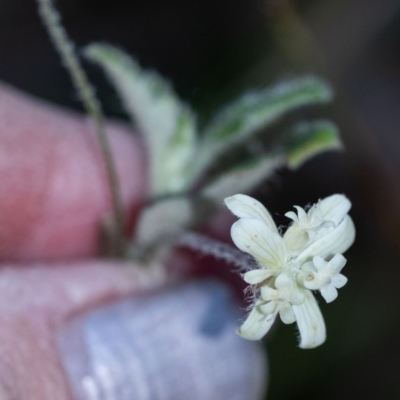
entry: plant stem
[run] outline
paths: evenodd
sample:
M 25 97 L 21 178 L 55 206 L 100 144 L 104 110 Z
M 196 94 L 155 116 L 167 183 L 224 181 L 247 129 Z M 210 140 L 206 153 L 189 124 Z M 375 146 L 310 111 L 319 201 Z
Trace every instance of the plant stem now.
M 212 256 L 219 260 L 223 260 L 234 267 L 237 272 L 247 272 L 254 264 L 254 260 L 247 254 L 229 245 L 210 238 L 204 235 L 194 232 L 187 231 L 182 233 L 176 237 L 175 244 L 179 246 L 194 250 L 208 256 Z
M 99 102 L 85 72 L 82 67 L 76 54 L 73 42 L 71 41 L 61 23 L 61 19 L 60 15 L 54 6 L 52 0 L 38 0 L 39 12 L 45 26 L 52 41 L 62 60 L 63 64 L 69 73 L 76 90 L 87 112 L 93 121 L 96 129 L 98 138 L 104 158 L 111 191 L 115 223 L 115 229 L 116 255 L 123 255 L 125 246 L 124 240 L 125 218 L 122 202 L 118 177 L 108 138 L 106 134 L 103 113 Z

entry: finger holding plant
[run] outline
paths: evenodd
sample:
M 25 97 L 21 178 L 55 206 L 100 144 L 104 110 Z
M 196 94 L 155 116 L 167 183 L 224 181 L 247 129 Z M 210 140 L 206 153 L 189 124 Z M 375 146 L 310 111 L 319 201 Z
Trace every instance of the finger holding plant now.
M 324 80 L 311 76 L 283 81 L 271 87 L 251 90 L 243 94 L 217 112 L 203 129 L 199 128 L 197 115 L 189 105 L 180 100 L 168 82 L 155 72 L 143 70 L 134 59 L 116 47 L 105 44 L 91 44 L 84 50 L 85 58 L 101 67 L 113 85 L 133 125 L 142 137 L 149 154 L 150 191 L 146 206 L 142 209 L 132 238 L 123 237 L 126 222 L 121 210 L 113 164 L 102 122 L 101 108 L 60 23 L 58 14 L 52 8 L 50 0 L 38 0 L 42 7 L 42 17 L 71 75 L 82 100 L 96 124 L 107 162 L 114 203 L 117 233 L 122 241 L 113 255 L 138 261 L 145 265 L 163 268 L 164 262 L 176 245 L 185 246 L 223 259 L 245 270 L 243 278 L 250 286 L 254 299 L 249 316 L 238 331 L 239 335 L 250 340 L 260 340 L 269 330 L 278 314 L 284 323 L 297 322 L 301 334 L 300 348 L 313 348 L 324 342 L 326 336 L 324 321 L 312 291 L 319 291 L 328 303 L 337 298 L 337 289 L 345 285 L 347 279 L 339 273 L 347 261 L 342 255 L 354 241 L 355 229 L 348 212 L 352 204 L 344 195 L 333 195 L 320 201 L 307 210 L 297 207 L 297 214 L 292 211 L 285 215 L 293 221 L 282 237 L 271 216 L 261 203 L 246 195 L 271 176 L 277 169 L 287 167 L 294 170 L 311 157 L 327 150 L 337 150 L 342 148 L 338 130 L 332 122 L 323 120 L 300 121 L 294 124 L 291 135 L 282 136 L 271 148 L 256 157 L 250 156 L 216 175 L 209 172 L 220 159 L 264 132 L 276 122 L 298 108 L 329 103 L 333 96 L 331 87 Z M 232 238 L 237 247 L 252 257 L 245 256 L 231 247 L 187 231 L 198 227 L 223 206 L 224 198 L 226 206 L 240 219 L 232 226 Z

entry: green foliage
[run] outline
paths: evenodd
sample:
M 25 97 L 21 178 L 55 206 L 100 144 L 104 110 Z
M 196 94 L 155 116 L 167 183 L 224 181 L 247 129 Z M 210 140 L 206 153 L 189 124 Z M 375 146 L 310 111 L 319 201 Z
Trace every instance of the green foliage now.
M 204 132 L 204 139 L 211 152 L 220 152 L 235 144 L 239 143 L 247 138 L 256 131 L 265 128 L 287 113 L 302 106 L 320 103 L 326 103 L 332 99 L 332 92 L 329 85 L 325 82 L 319 79 L 312 77 L 306 77 L 278 84 L 274 87 L 250 92 L 245 94 L 227 106 L 216 115 Z
M 297 168 L 311 157 L 322 152 L 330 150 L 338 150 L 342 148 L 342 145 L 337 127 L 332 122 L 321 120 L 320 121 L 306 122 L 299 122 L 294 128 L 294 133 L 290 140 L 285 145 L 285 151 L 287 158 L 287 163 L 290 168 Z
M 218 204 L 222 203 L 224 199 L 237 193 L 247 193 L 269 178 L 277 169 L 285 164 L 285 158 L 280 154 L 271 155 L 273 154 L 251 159 L 222 174 L 209 184 L 202 189 L 201 194 L 204 197 Z
M 223 199 L 236 193 L 248 193 L 267 178 L 277 169 L 285 165 L 294 169 L 318 152 L 340 148 L 338 131 L 334 125 L 325 121 L 301 124 L 296 126 L 294 135 L 284 144 L 276 147 L 274 152 L 246 162 L 222 173 L 211 182 L 206 180 L 194 196 L 189 194 L 208 170 L 223 154 L 257 134 L 288 113 L 300 107 L 324 103 L 332 100 L 332 90 L 326 82 L 313 76 L 289 80 L 269 88 L 254 90 L 244 94 L 215 114 L 203 132 L 198 132 L 195 115 L 191 108 L 179 99 L 169 84 L 158 74 L 143 70 L 134 59 L 115 47 L 103 44 L 89 45 L 85 53 L 88 59 L 97 64 L 103 69 L 117 91 L 128 114 L 140 133 L 144 136 L 150 154 L 151 190 L 152 198 L 164 197 L 145 209 L 138 225 L 136 235 L 137 243 L 149 244 L 158 238 L 175 234 L 188 226 L 195 226 L 200 217 L 204 220 L 222 204 Z
M 229 150 L 270 125 L 289 112 L 303 106 L 329 102 L 332 98 L 332 91 L 329 85 L 323 80 L 313 77 L 305 77 L 296 79 L 275 85 L 271 88 L 256 90 L 246 93 L 217 113 L 203 133 L 198 155 L 198 161 L 194 166 L 193 174 L 195 178 L 203 173 L 215 160 L 220 154 Z
M 220 155 L 254 135 L 291 111 L 303 106 L 329 102 L 332 97 L 332 91 L 329 85 L 323 80 L 313 77 L 300 78 L 278 84 L 272 87 L 248 92 L 218 112 L 201 134 L 197 132 L 196 119 L 192 110 L 178 98 L 168 83 L 160 76 L 155 73 L 142 70 L 136 61 L 122 51 L 112 46 L 103 44 L 95 44 L 88 47 L 85 53 L 88 58 L 102 67 L 114 85 L 121 98 L 127 112 L 144 136 L 150 153 L 150 165 L 152 180 L 152 195 L 157 196 L 187 191 Z M 291 166 L 295 166 L 318 151 L 336 147 L 335 135 L 330 126 L 313 127 L 313 133 L 309 132 L 307 138 L 293 140 L 288 146 L 288 161 Z M 232 173 L 232 177 L 238 174 Z
M 196 143 L 196 122 L 194 114 L 191 109 L 178 98 L 170 86 L 162 77 L 155 73 L 142 70 L 132 58 L 120 50 L 112 46 L 103 44 L 95 44 L 87 47 L 85 53 L 86 57 L 102 67 L 114 85 L 128 114 L 145 137 L 151 159 L 150 162 L 152 182 L 152 195 L 159 195 L 182 191 L 187 187 L 186 175 L 187 165 L 193 155 Z

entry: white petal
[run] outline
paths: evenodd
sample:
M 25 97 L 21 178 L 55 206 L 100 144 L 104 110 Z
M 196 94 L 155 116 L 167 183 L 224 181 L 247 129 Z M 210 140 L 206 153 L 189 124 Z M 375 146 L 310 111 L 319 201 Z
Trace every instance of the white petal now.
M 310 210 L 308 212 L 308 218 L 311 226 L 315 226 L 320 225 L 323 220 L 323 215 L 319 206 L 319 204 L 314 204 Z
M 292 281 L 288 274 L 284 273 L 282 273 L 277 277 L 275 282 L 275 286 L 277 289 L 290 288 L 292 285 Z
M 275 285 L 278 290 L 276 291 L 280 300 L 284 299 L 289 302 L 293 304 L 300 304 L 304 301 L 304 297 L 298 286 L 296 281 L 294 281 L 287 273 L 282 273 L 277 277 L 275 281 Z M 262 297 L 266 300 L 270 298 L 274 295 L 272 292 L 268 292 L 268 287 L 261 288 Z
M 286 249 L 283 240 L 279 235 L 279 234 L 273 231 L 262 222 L 256 219 L 250 218 L 242 218 L 235 223 L 234 223 L 231 229 L 231 236 L 236 246 L 241 250 L 253 256 L 262 266 L 271 268 L 272 269 L 278 269 L 282 267 L 286 260 Z
M 308 235 L 308 237 L 310 241 L 314 241 L 316 238 L 318 234 L 318 231 L 315 229 L 306 229 L 306 231 Z
M 355 237 L 355 227 L 353 222 L 350 216 L 346 215 L 342 223 L 344 226 L 342 230 L 343 231 L 342 240 L 336 244 L 336 246 L 335 251 L 331 251 L 331 254 L 339 253 L 343 253 L 348 250 L 349 247 L 354 243 Z
M 341 288 L 347 283 L 348 279 L 344 275 L 340 274 L 337 275 L 331 278 L 331 281 L 333 285 L 337 288 Z
M 299 221 L 298 220 L 298 217 L 296 213 L 292 211 L 285 213 L 285 216 L 290 219 L 291 219 L 295 222 Z
M 301 270 L 305 272 L 316 272 L 316 268 L 314 267 L 314 263 L 311 261 L 309 261 L 302 265 Z
M 280 308 L 279 315 L 280 313 L 280 317 L 283 323 L 288 324 L 295 322 L 296 318 L 291 306 L 288 303 L 286 304 Z
M 271 229 L 276 232 L 278 232 L 275 223 L 267 210 L 260 202 L 249 196 L 241 194 L 239 194 L 229 197 L 224 200 L 225 204 L 233 214 L 240 218 L 254 218 L 262 221 Z
M 270 301 L 265 304 L 261 305 L 260 304 L 260 308 L 261 312 L 265 314 L 265 315 L 269 315 L 274 313 L 277 307 L 277 304 L 279 304 L 275 301 Z
M 286 246 L 288 250 L 294 251 L 298 250 L 308 243 L 309 239 L 309 236 L 307 231 L 303 229 L 299 228 L 299 225 L 295 223 L 288 228 L 285 233 L 283 237 Z
M 313 258 L 313 262 L 318 272 L 319 272 L 324 269 L 327 264 L 327 262 L 320 256 L 316 256 L 314 257 Z
M 312 290 L 318 290 L 327 282 L 321 282 L 321 280 L 318 275 L 318 274 L 309 273 L 309 274 L 305 276 L 303 282 L 302 282 L 305 288 Z
M 301 220 L 307 219 L 307 214 L 303 208 L 299 206 L 294 206 L 295 209 L 296 207 L 298 214 L 298 219 Z
M 268 301 L 272 301 L 279 300 L 280 297 L 279 294 L 278 290 L 276 290 L 268 286 L 262 286 L 261 289 L 261 296 L 263 300 Z
M 260 340 L 269 330 L 273 324 L 277 315 L 277 311 L 267 316 L 260 311 L 260 305 L 264 304 L 264 300 L 258 300 L 244 323 L 237 331 L 238 335 L 248 340 Z
M 334 194 L 320 201 L 319 205 L 320 211 L 321 209 L 322 216 L 325 221 L 331 221 L 338 225 L 349 211 L 351 207 L 351 203 L 345 196 L 338 194 Z
M 350 247 L 354 241 L 355 237 L 355 228 L 351 218 L 347 215 L 339 225 L 335 228 L 308 245 L 300 254 L 297 258 L 298 261 L 303 261 L 310 257 L 318 255 L 324 258 L 338 253 L 342 253 Z
M 332 221 L 325 221 L 321 223 L 320 228 L 330 229 L 331 228 L 335 228 L 336 226 L 336 224 Z
M 304 296 L 302 292 L 298 287 L 296 283 L 294 283 L 288 300 L 289 300 L 290 303 L 295 304 L 302 304 L 304 301 Z
M 251 285 L 255 285 L 262 282 L 267 279 L 273 275 L 273 273 L 271 270 L 263 269 L 257 269 L 246 272 L 243 276 L 243 278 L 245 282 Z
M 313 348 L 322 344 L 326 338 L 326 329 L 322 315 L 318 305 L 314 297 L 310 291 L 304 289 L 305 302 L 300 305 L 294 305 L 292 306 L 300 333 L 300 348 Z
M 338 292 L 334 285 L 330 284 L 329 285 L 325 285 L 321 290 L 321 295 L 323 296 L 327 303 L 329 303 L 335 300 L 338 296 Z
M 339 273 L 345 265 L 347 261 L 345 257 L 341 254 L 336 254 L 329 262 L 330 266 L 334 269 L 335 273 Z

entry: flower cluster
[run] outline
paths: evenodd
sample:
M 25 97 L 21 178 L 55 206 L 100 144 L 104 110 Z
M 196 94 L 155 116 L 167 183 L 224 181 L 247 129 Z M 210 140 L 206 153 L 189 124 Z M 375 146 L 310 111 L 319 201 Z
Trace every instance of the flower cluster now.
M 232 225 L 231 233 L 232 239 L 239 249 L 249 254 L 257 261 L 258 267 L 245 273 L 243 277 L 256 294 L 256 300 L 246 320 L 238 330 L 239 335 L 248 340 L 259 340 L 266 334 L 279 314 L 282 321 L 287 324 L 297 322 L 300 333 L 300 348 L 313 348 L 323 343 L 326 337 L 325 325 L 321 312 L 311 291 L 319 291 L 327 302 L 332 302 L 337 296 L 337 290 L 346 284 L 347 278 L 340 273 L 346 262 L 342 254 L 352 245 L 355 237 L 355 227 L 348 213 L 351 207 L 350 201 L 342 195 L 336 194 L 319 201 L 306 211 L 296 205 L 297 214 L 292 211 L 284 214 L 293 221 L 282 237 L 270 214 L 262 204 L 249 196 L 239 194 L 225 199 L 225 205 L 240 219 Z

